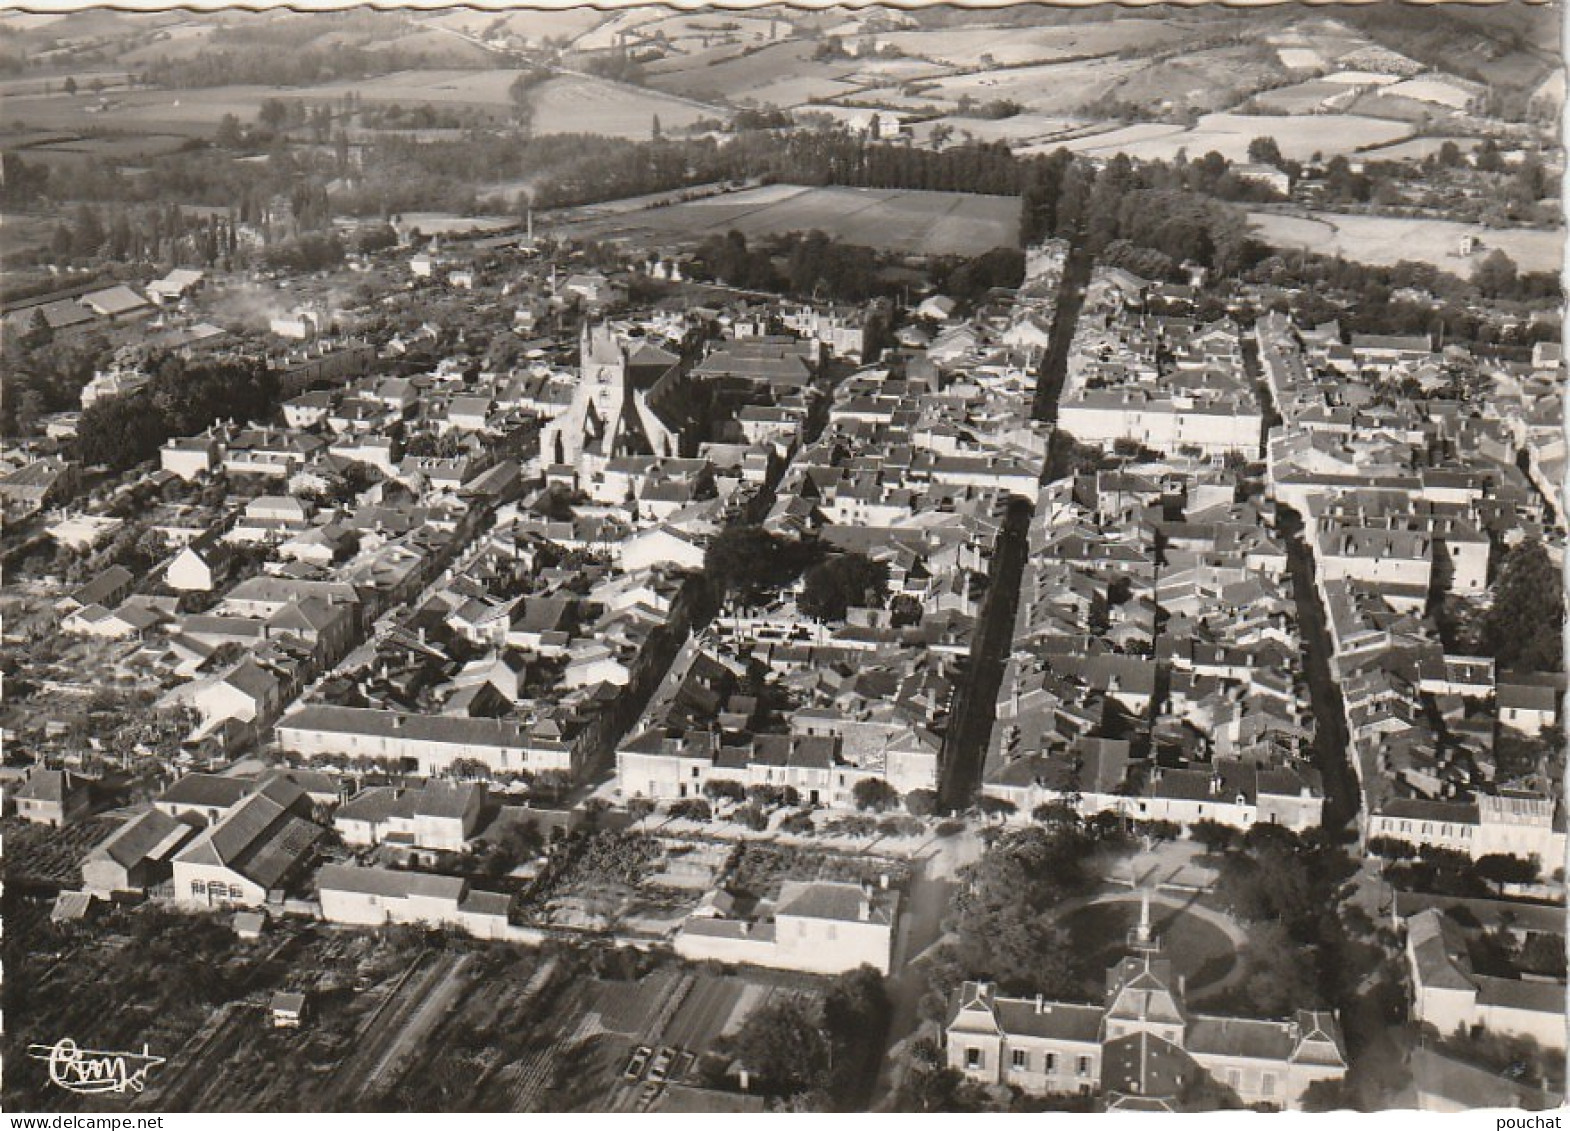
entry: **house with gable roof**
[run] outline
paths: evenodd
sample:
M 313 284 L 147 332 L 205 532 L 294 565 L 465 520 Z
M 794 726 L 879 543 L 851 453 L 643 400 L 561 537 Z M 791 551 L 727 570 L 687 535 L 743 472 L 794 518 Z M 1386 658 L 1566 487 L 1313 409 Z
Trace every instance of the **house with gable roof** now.
M 711 960 L 834 975 L 867 964 L 886 976 L 890 971 L 900 903 L 899 893 L 889 889 L 842 882 L 785 882 L 776 898 L 749 902 L 750 910 L 745 914 L 727 900 L 711 901 L 684 921 L 673 943 L 677 953 L 693 961 Z
M 475 891 L 464 878 L 410 871 L 332 864 L 321 868 L 316 881 L 323 916 L 327 921 L 372 927 L 391 923 L 451 927 L 481 938 L 509 938 L 508 911 L 511 899 L 506 893 Z
M 172 857 L 195 833 L 193 826 L 177 819 L 156 808 L 147 810 L 128 821 L 90 851 L 82 863 L 83 886 L 85 891 L 107 895 L 114 893 L 143 893 L 172 876 Z
M 346 803 L 334 814 L 334 825 L 346 844 L 369 846 L 384 843 L 419 849 L 438 851 L 461 851 L 476 831 L 487 793 L 483 783 L 431 781 L 417 789 L 407 790 L 395 787 L 369 787 Z
M 326 831 L 310 819 L 311 802 L 303 789 L 283 779 L 275 779 L 235 804 L 179 852 L 173 860 L 174 897 L 178 902 L 199 907 L 256 906 L 280 901 L 289 885 L 306 874 Z
M 91 788 L 89 780 L 67 771 L 48 769 L 38 766 L 31 769 L 12 796 L 17 815 L 23 820 L 59 828 L 73 824 L 87 816 L 91 808 Z
M 1412 1017 L 1435 1028 L 1442 1035 L 1480 1030 L 1511 1036 L 1531 1037 L 1547 1049 L 1565 1049 L 1566 988 L 1564 981 L 1525 980 L 1487 975 L 1475 971 L 1462 926 L 1442 909 L 1432 906 L 1405 919 L 1405 952 L 1412 985 Z

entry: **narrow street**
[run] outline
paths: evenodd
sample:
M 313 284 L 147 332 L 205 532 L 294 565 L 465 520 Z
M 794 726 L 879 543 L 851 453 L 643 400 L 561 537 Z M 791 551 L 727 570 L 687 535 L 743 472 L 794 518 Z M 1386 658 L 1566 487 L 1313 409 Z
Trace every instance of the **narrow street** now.
M 1329 664 L 1332 647 L 1325 616 L 1314 581 L 1315 568 L 1311 552 L 1303 538 L 1301 517 L 1290 508 L 1278 505 L 1278 529 L 1285 542 L 1297 613 L 1298 625 L 1315 726 L 1312 754 L 1314 763 L 1321 775 L 1326 797 L 1323 824 L 1326 829 L 1342 829 L 1354 820 L 1360 806 L 1359 784 L 1348 757 L 1348 740 L 1342 696 Z
M 1032 416 L 1038 421 L 1056 421 L 1057 403 L 1062 393 L 1072 341 L 1092 273 L 1094 257 L 1082 242 L 1082 232 L 1077 235 L 1066 263 L 1055 312 L 1049 348 L 1039 367 Z
M 1311 549 L 1304 540 L 1302 518 L 1294 509 L 1277 503 L 1277 531 L 1284 540 L 1297 611 L 1298 628 L 1315 727 L 1312 759 L 1321 776 L 1326 796 L 1323 826 L 1328 829 L 1343 829 L 1354 820 L 1360 806 L 1360 787 L 1350 762 L 1343 700 L 1329 664 L 1332 648 L 1325 615 L 1315 583 L 1315 565 Z M 1243 351 L 1244 368 L 1252 380 L 1262 408 L 1261 457 L 1265 457 L 1270 429 L 1283 422 L 1262 371 L 1257 341 L 1245 335 Z
M 993 560 L 989 586 L 968 663 L 955 695 L 941 760 L 940 805 L 951 812 L 969 808 L 979 786 L 985 755 L 996 714 L 996 699 L 1010 650 L 1034 502 L 1018 498 L 1011 501 Z M 1077 241 L 1068 256 L 1058 297 L 1049 348 L 1037 372 L 1032 414 L 1037 421 L 1055 420 L 1058 400 L 1064 386 L 1070 349 L 1093 266 L 1093 255 Z
M 971 805 L 978 785 L 995 715 L 996 699 L 1011 644 L 1033 506 L 1023 498 L 1011 498 L 1003 530 L 998 537 L 989 580 L 972 649 L 955 695 L 940 764 L 940 805 L 949 811 L 962 811 Z

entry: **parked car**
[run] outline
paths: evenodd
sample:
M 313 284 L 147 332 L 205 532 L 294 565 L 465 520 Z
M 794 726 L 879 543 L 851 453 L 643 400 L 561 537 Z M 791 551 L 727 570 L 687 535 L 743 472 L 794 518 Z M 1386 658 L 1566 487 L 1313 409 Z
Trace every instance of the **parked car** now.
M 639 1046 L 633 1052 L 623 1074 L 626 1081 L 634 1082 L 641 1077 L 645 1068 L 648 1064 L 652 1051 L 648 1046 Z
M 675 1051 L 669 1047 L 662 1047 L 655 1058 L 648 1074 L 649 1081 L 658 1084 L 663 1083 L 667 1078 L 670 1068 L 675 1056 Z

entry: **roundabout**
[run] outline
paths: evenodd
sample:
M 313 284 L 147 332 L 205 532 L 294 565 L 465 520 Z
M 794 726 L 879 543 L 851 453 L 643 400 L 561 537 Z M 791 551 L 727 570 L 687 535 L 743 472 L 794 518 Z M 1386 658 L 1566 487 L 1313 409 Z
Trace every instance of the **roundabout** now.
M 1179 897 L 1158 891 L 1150 893 L 1151 931 L 1160 942 L 1162 956 L 1171 962 L 1173 974 L 1183 979 L 1187 999 L 1199 1002 L 1228 988 L 1244 972 L 1240 952 L 1247 940 L 1242 928 L 1224 914 L 1195 902 L 1192 897 Z M 1082 987 L 1089 1000 L 1097 1000 L 1105 991 L 1106 971 L 1131 950 L 1130 937 L 1140 921 L 1142 895 L 1125 889 L 1094 896 L 1063 906 L 1055 920 L 1066 932 Z

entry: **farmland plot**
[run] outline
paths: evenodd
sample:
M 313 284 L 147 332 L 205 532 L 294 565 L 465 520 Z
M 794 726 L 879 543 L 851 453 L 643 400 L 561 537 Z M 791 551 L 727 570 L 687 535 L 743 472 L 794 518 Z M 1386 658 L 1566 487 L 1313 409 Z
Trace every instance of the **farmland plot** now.
M 1447 142 L 1453 143 L 1462 153 L 1470 153 L 1476 149 L 1481 139 L 1474 137 L 1416 137 L 1400 142 L 1363 151 L 1366 160 L 1384 160 L 1399 161 L 1404 160 L 1421 161 L 1431 155 L 1437 155 Z
M 535 133 L 589 133 L 639 140 L 650 137 L 653 116 L 658 115 L 664 130 L 678 130 L 701 118 L 723 114 L 718 108 L 681 98 L 588 76 L 566 75 L 548 80 L 533 91 Z M 346 81 L 280 92 L 313 102 L 334 100 L 353 90 L 365 102 L 395 102 L 406 106 L 419 104 L 480 106 L 493 109 L 511 106 L 509 89 L 518 72 L 513 70 L 404 72 L 361 81 Z
M 20 122 L 30 129 L 78 131 L 98 130 L 122 133 L 162 133 L 186 136 L 208 136 L 227 113 L 243 121 L 254 121 L 263 99 L 299 92 L 262 86 L 228 86 L 189 91 L 141 90 L 109 93 L 102 104 L 88 97 L 59 94 L 6 99 L 7 122 Z
M 750 237 L 798 231 L 820 230 L 851 243 L 910 254 L 978 254 L 996 246 L 1017 246 L 1018 198 L 952 193 L 834 187 L 793 189 L 789 186 L 768 186 L 761 189 L 692 201 L 574 227 L 573 234 L 629 238 L 685 236 L 701 239 L 735 229 Z
M 1311 80 L 1305 82 L 1259 93 L 1253 100 L 1253 105 L 1269 113 L 1291 115 L 1301 115 L 1314 113 L 1334 98 L 1349 98 L 1350 88 L 1345 84 L 1323 80 Z
M 951 137 L 957 139 L 968 133 L 978 141 L 990 143 L 1002 141 L 1013 147 L 1043 143 L 1082 132 L 1085 128 L 1083 123 L 1069 118 L 1032 113 L 1025 113 L 1001 119 L 985 119 L 950 116 L 913 125 L 910 132 L 917 141 L 925 142 L 937 126 L 947 127 L 951 132 Z
M 890 44 L 906 54 L 965 68 L 984 66 L 983 55 L 999 66 L 1015 66 L 1066 59 L 1110 55 L 1129 49 L 1150 49 L 1171 42 L 1182 34 L 1180 30 L 1158 20 L 1130 19 L 1100 24 L 1034 28 L 1006 27 L 961 28 L 900 32 L 878 37 L 880 42 Z
M 790 108 L 816 98 L 847 93 L 857 85 L 848 81 L 858 70 L 855 60 L 813 60 L 814 44 L 802 40 L 771 45 L 756 51 L 713 62 L 698 57 L 690 61 L 692 65 L 669 64 L 650 76 L 648 84 L 657 90 L 687 97 Z
M 1142 61 L 1107 58 L 1024 67 L 954 76 L 932 81 L 921 93 L 918 102 L 939 104 L 954 103 L 967 96 L 979 103 L 1005 99 L 1017 102 L 1027 110 L 1047 114 L 1069 112 L 1114 90 L 1117 85 L 1149 64 Z M 864 96 L 873 101 L 884 102 L 877 91 L 868 91 Z M 888 95 L 897 96 L 898 90 L 887 90 Z
M 1308 160 L 1316 153 L 1324 155 L 1347 154 L 1405 139 L 1414 132 L 1406 123 L 1353 115 L 1321 115 L 1293 117 L 1221 113 L 1204 115 L 1192 129 L 1141 124 L 1067 144 L 1067 148 L 1100 157 L 1120 152 L 1137 159 L 1172 160 L 1180 149 L 1193 158 L 1214 150 L 1233 162 L 1246 161 L 1249 142 L 1258 136 L 1274 137 L 1286 159 Z
M 1504 250 L 1523 271 L 1557 271 L 1562 260 L 1565 235 L 1561 230 L 1523 229 L 1487 229 L 1475 224 L 1415 218 L 1364 216 L 1317 212 L 1303 216 L 1266 212 L 1252 212 L 1248 215 L 1262 241 L 1281 248 L 1299 248 L 1377 266 L 1389 266 L 1403 260 L 1428 263 L 1466 278 L 1479 261 L 1494 249 Z M 1474 235 L 1481 243 L 1477 251 L 1464 258 L 1457 253 L 1463 235 Z

